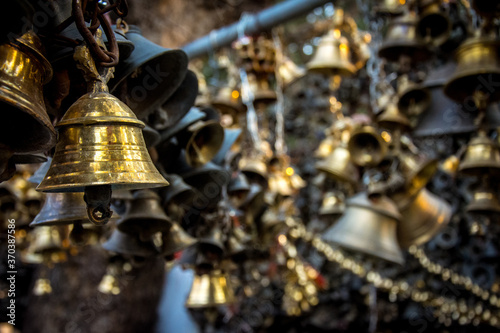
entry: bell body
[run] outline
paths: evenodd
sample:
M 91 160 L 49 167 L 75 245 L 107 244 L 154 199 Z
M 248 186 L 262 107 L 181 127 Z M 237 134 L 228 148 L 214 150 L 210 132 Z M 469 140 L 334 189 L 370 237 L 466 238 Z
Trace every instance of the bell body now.
M 447 96 L 459 102 L 464 102 L 467 98 L 471 98 L 477 90 L 482 90 L 487 96 L 488 102 L 493 102 L 500 99 L 500 91 L 497 89 L 492 89 L 488 82 L 499 82 L 500 78 L 500 69 L 498 55 L 499 40 L 488 37 L 474 37 L 468 39 L 459 46 L 456 52 L 456 57 L 457 67 L 454 74 L 444 87 L 444 91 Z
M 239 123 L 239 118 L 245 111 L 246 107 L 242 104 L 239 90 L 227 86 L 219 89 L 219 90 L 216 96 L 212 101 L 212 106 L 219 110 L 223 115 L 227 115 L 231 117 L 234 125 Z
M 80 223 L 90 223 L 87 213 L 86 204 L 83 197 L 85 193 L 77 192 L 70 193 L 48 193 L 44 204 L 40 212 L 31 223 L 30 226 L 34 227 L 35 226 L 58 225 Z M 115 212 L 111 218 L 118 218 L 119 216 Z
M 344 196 L 342 192 L 326 192 L 323 198 L 322 203 L 319 211 L 319 215 L 335 215 L 333 216 L 341 215 L 345 210 L 345 203 Z
M 324 172 L 329 176 L 337 180 L 353 184 L 357 184 L 359 180 L 359 172 L 356 166 L 352 162 L 350 153 L 348 149 L 343 146 L 337 146 L 333 151 L 327 158 L 323 160 L 316 163 L 316 168 L 320 171 Z
M 383 196 L 378 197 L 376 200 L 370 200 L 366 193 L 360 193 L 349 199 L 346 204 L 346 208 L 344 213 L 334 225 L 326 231 L 323 237 L 325 241 L 331 242 L 351 250 L 357 251 L 392 262 L 399 264 L 404 264 L 404 259 L 402 253 L 397 241 L 397 225 L 401 219 L 401 217 L 395 204 L 389 199 Z
M 397 105 L 399 109 L 403 112 L 408 115 L 418 115 L 420 114 L 429 107 L 431 97 L 429 91 L 421 85 L 411 81 L 406 78 L 398 81 L 398 93 L 399 97 Z
M 165 205 L 171 202 L 180 205 L 190 205 L 196 197 L 196 191 L 190 186 L 185 183 L 181 177 L 175 174 L 171 174 L 166 177 L 171 185 L 165 188 L 163 197 L 164 199 L 164 205 Z
M 176 223 L 172 223 L 171 227 L 168 231 L 163 233 L 162 238 L 163 242 L 161 252 L 162 256 L 170 256 L 191 246 L 197 243 L 197 240 L 189 235 L 180 225 Z
M 188 61 L 187 56 L 182 50 L 170 50 L 162 47 L 150 41 L 143 37 L 139 28 L 131 25 L 125 35 L 133 43 L 135 47 L 130 56 L 119 64 L 116 69 L 115 76 L 109 83 L 110 91 L 114 92 L 119 85 L 126 82 L 126 91 L 128 99 L 127 103 L 133 110 L 139 119 L 143 119 L 169 99 L 182 83 L 187 72 L 187 65 Z
M 269 81 L 267 77 L 257 77 L 249 76 L 249 84 L 253 94 L 254 98 L 254 102 L 257 106 L 259 104 L 266 105 L 271 104 L 275 102 L 277 98 L 276 92 L 270 87 Z
M 42 53 L 43 48 L 40 40 L 34 32 L 30 31 L 14 41 L 0 45 L 0 105 L 7 120 L 0 125 L 0 143 L 7 145 L 13 152 L 43 152 L 53 147 L 56 141 L 56 133 L 45 107 L 43 93 L 43 85 L 52 79 L 52 67 Z
M 234 302 L 234 292 L 229 284 L 228 277 L 220 271 L 214 271 L 207 274 L 200 274 L 202 275 L 195 274 L 192 286 L 186 302 L 186 308 L 203 308 L 229 304 Z
M 34 240 L 30 244 L 28 248 L 28 253 L 41 254 L 50 254 L 56 252 L 62 251 L 62 241 L 61 236 L 58 230 L 54 227 L 48 226 L 37 228 L 34 231 Z
M 500 173 L 500 151 L 498 145 L 494 143 L 491 139 L 487 137 L 485 133 L 482 130 L 478 135 L 470 141 L 464 155 L 459 164 L 458 171 L 463 174 L 472 175 L 481 175 L 489 172 Z
M 67 111 L 57 126 L 59 134 L 59 138 L 51 165 L 45 177 L 36 189 L 46 192 L 84 192 L 86 186 L 111 185 L 113 189 L 137 189 L 151 187 L 165 186 L 169 184 L 159 173 L 151 160 L 145 144 L 142 132 L 144 125 L 125 104 L 107 92 L 106 86 L 97 82 L 91 92 L 78 99 Z
M 438 46 L 446 42 L 450 35 L 452 27 L 451 22 L 447 16 L 441 11 L 440 6 L 441 0 L 430 0 L 420 8 L 419 19 L 417 25 L 417 32 L 419 36 L 424 42 Z
M 438 160 L 428 158 L 424 155 L 401 154 L 399 167 L 401 172 L 405 179 L 405 192 L 412 197 L 425 187 L 435 174 L 438 168 Z
M 494 214 L 500 214 L 500 203 L 497 194 L 491 189 L 485 188 L 481 188 L 473 192 L 473 199 L 466 207 L 466 211 L 470 213 L 485 214 L 485 215 Z
M 407 131 L 410 127 L 410 122 L 407 116 L 401 112 L 399 107 L 393 103 L 389 103 L 383 112 L 378 116 L 376 120 L 379 125 L 384 128 L 392 130 L 397 129 Z
M 115 229 L 108 240 L 104 242 L 102 246 L 106 250 L 124 255 L 136 256 L 141 257 L 150 257 L 159 254 L 155 247 L 152 241 L 148 241 L 144 242 L 140 241 L 137 235 L 130 235 L 122 232 L 117 229 Z
M 417 35 L 417 20 L 416 15 L 412 12 L 394 19 L 390 22 L 384 41 L 379 50 L 379 56 L 393 62 L 399 61 L 402 56 L 408 57 L 413 61 L 418 61 L 425 60 L 430 54 L 425 47 L 425 46 L 419 39 Z
M 283 86 L 285 88 L 289 86 L 301 78 L 306 74 L 306 70 L 303 68 L 296 65 L 292 60 L 287 57 L 286 56 L 278 68 L 278 73 L 281 77 Z
M 186 160 L 189 165 L 195 167 L 201 166 L 209 162 L 216 156 L 224 141 L 224 135 L 225 133 L 223 128 L 218 121 L 211 120 L 213 121 L 199 122 L 192 125 L 188 130 L 191 134 L 191 135 L 186 145 Z
M 402 219 L 398 226 L 397 234 L 400 246 L 407 248 L 412 245 L 420 245 L 425 243 L 437 234 L 443 227 L 447 225 L 451 218 L 452 214 L 451 206 L 445 201 L 439 197 L 433 194 L 424 188 L 416 196 L 409 205 L 401 210 Z
M 356 71 L 356 67 L 350 60 L 350 55 L 348 41 L 340 35 L 340 29 L 329 30 L 328 34 L 322 37 L 315 53 L 310 61 L 306 65 L 308 71 L 312 72 L 323 73 L 329 75 L 352 76 Z
M 385 157 L 388 150 L 388 146 L 387 144 L 378 132 L 377 129 L 371 126 L 363 126 L 352 133 L 348 143 L 348 149 L 351 155 L 352 161 L 359 166 L 377 166 Z

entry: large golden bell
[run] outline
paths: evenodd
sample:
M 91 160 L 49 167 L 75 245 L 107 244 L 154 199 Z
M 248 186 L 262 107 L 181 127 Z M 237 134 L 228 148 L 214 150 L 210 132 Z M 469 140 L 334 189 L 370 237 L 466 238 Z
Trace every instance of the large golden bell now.
M 356 166 L 352 162 L 351 155 L 348 149 L 342 145 L 336 147 L 330 155 L 325 159 L 321 161 L 317 162 L 315 167 L 320 171 L 325 172 L 329 176 L 335 179 L 343 182 L 347 182 L 351 184 L 356 184 L 359 180 L 359 172 Z
M 48 193 L 44 204 L 40 212 L 31 223 L 30 226 L 39 226 L 56 225 L 80 223 L 90 223 L 87 213 L 86 205 L 84 199 L 83 200 L 84 193 L 80 192 L 75 192 L 71 193 Z M 112 218 L 117 218 L 120 216 L 113 214 Z
M 500 203 L 496 192 L 487 186 L 482 186 L 474 191 L 472 196 L 473 198 L 471 202 L 466 206 L 466 211 L 470 213 L 485 214 L 500 214 Z
M 441 10 L 441 0 L 426 0 L 419 3 L 420 8 L 419 17 L 417 25 L 417 33 L 422 40 L 428 44 L 432 44 L 437 46 L 441 45 L 447 41 L 450 35 L 452 26 L 450 20 Z
M 379 56 L 393 62 L 397 62 L 404 56 L 409 58 L 413 61 L 418 61 L 425 60 L 430 54 L 423 43 L 417 38 L 417 18 L 414 12 L 409 12 L 409 13 L 394 19 L 390 22 L 384 41 L 379 50 Z
M 341 37 L 341 33 L 339 29 L 334 29 L 329 31 L 326 35 L 322 37 L 315 53 L 310 61 L 306 65 L 308 71 L 313 72 L 323 73 L 328 75 L 351 76 L 357 71 L 355 66 L 350 59 L 350 53 L 348 41 L 345 37 Z
M 323 237 L 326 241 L 334 243 L 351 250 L 357 251 L 396 263 L 403 264 L 404 260 L 402 252 L 397 241 L 397 225 L 401 220 L 401 216 L 394 202 L 383 195 L 370 200 L 366 193 L 362 192 L 347 200 L 346 209 L 344 213 L 335 224 L 326 231 Z
M 168 231 L 163 233 L 162 238 L 163 243 L 162 245 L 161 254 L 166 257 L 172 256 L 177 252 L 181 251 L 197 243 L 197 240 L 189 235 L 179 224 L 175 223 L 171 223 L 171 227 Z
M 96 81 L 89 93 L 83 96 L 70 107 L 57 125 L 59 138 L 51 165 L 45 177 L 36 189 L 45 192 L 84 192 L 86 186 L 111 185 L 113 189 L 137 189 L 151 187 L 165 186 L 169 183 L 161 176 L 152 162 L 144 142 L 142 131 L 144 125 L 125 104 L 107 92 L 106 85 Z
M 190 293 L 185 304 L 187 308 L 202 308 L 230 304 L 234 302 L 234 293 L 230 285 L 228 276 L 219 270 L 215 270 L 207 274 L 200 274 L 202 275 L 195 274 Z
M 444 87 L 444 91 L 447 96 L 459 102 L 462 102 L 473 96 L 475 92 L 479 91 L 484 92 L 487 102 L 493 102 L 500 99 L 500 89 L 496 86 L 500 79 L 500 75 L 499 56 L 498 52 L 499 42 L 496 38 L 486 37 L 474 37 L 468 39 L 461 44 L 456 51 L 456 58 L 457 66 L 455 72 Z
M 48 150 L 54 146 L 56 139 L 56 133 L 45 107 L 43 95 L 43 86 L 52 78 L 52 69 L 50 64 L 43 54 L 43 47 L 41 41 L 32 30 L 13 41 L 0 45 L 0 57 L 1 61 L 0 76 L 0 104 L 6 119 L 0 127 L 0 143 L 7 145 L 13 152 L 40 152 Z
M 398 239 L 400 246 L 407 248 L 412 245 L 420 245 L 425 243 L 436 235 L 443 227 L 447 225 L 451 218 L 452 214 L 451 206 L 447 202 L 423 188 L 414 198 L 409 205 L 401 209 L 402 218 L 397 230 Z
M 140 190 L 133 194 L 134 198 L 131 202 L 130 207 L 122 219 L 117 222 L 117 229 L 123 232 L 133 235 L 137 235 L 141 241 L 145 241 L 151 238 L 153 234 L 157 232 L 169 230 L 171 226 L 170 220 L 167 216 L 162 208 L 159 195 L 150 190 Z
M 350 153 L 352 162 L 360 166 L 376 166 L 385 158 L 388 150 L 388 143 L 385 141 L 374 126 L 365 125 L 354 131 L 351 136 L 348 143 L 348 149 Z
M 494 143 L 491 139 L 487 137 L 485 131 L 480 131 L 476 137 L 472 138 L 468 145 L 464 155 L 461 160 L 458 169 L 459 173 L 470 175 L 481 175 L 493 172 L 498 173 L 500 170 L 500 151 L 497 144 Z

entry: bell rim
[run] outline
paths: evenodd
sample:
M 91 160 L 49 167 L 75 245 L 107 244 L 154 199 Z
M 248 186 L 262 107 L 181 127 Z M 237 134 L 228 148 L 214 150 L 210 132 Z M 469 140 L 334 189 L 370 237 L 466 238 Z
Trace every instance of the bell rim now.
M 353 172 L 338 172 L 338 170 L 332 169 L 329 164 L 323 161 L 316 162 L 315 168 L 320 171 L 325 173 L 328 176 L 334 179 L 342 181 L 347 182 L 354 185 L 359 181 L 359 174 L 353 165 L 347 168 Z
M 85 184 L 73 184 L 75 183 L 67 184 L 44 184 L 43 180 L 36 188 L 37 191 L 48 193 L 75 192 L 84 192 L 86 186 L 112 185 L 112 190 L 138 190 L 142 189 L 164 187 L 169 185 L 168 180 L 163 182 L 158 181 L 154 182 L 147 181 L 139 182 L 135 181 L 131 182 L 115 183 L 110 184 L 109 182 L 103 181 L 89 182 Z
M 458 89 L 463 85 L 459 84 L 465 81 L 474 81 L 471 79 L 485 75 L 495 75 L 497 80 L 495 81 L 500 81 L 500 69 L 493 71 L 479 71 L 470 69 L 468 70 L 466 69 L 458 74 L 453 76 L 444 84 L 443 91 L 447 97 L 455 101 L 459 102 L 463 102 L 467 97 L 471 96 L 472 92 L 467 91 L 464 89 Z M 494 102 L 500 99 L 500 91 L 495 93 L 489 94 L 488 102 Z

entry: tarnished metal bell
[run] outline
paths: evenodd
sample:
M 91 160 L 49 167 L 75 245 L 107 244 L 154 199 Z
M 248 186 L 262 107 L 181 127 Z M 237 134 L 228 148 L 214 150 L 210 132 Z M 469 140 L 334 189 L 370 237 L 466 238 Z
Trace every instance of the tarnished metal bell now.
M 351 61 L 348 40 L 344 37 L 342 37 L 340 29 L 332 29 L 325 35 L 321 39 L 315 53 L 310 61 L 306 65 L 308 71 L 322 73 L 330 75 L 349 76 L 353 75 L 357 71 L 355 66 Z
M 52 69 L 50 64 L 43 54 L 43 46 L 37 35 L 31 30 L 20 37 L 10 42 L 0 45 L 0 57 L 2 65 L 0 69 L 0 104 L 7 120 L 0 127 L 0 142 L 15 152 L 43 152 L 53 147 L 56 141 L 56 133 L 45 107 L 43 95 L 43 86 L 52 78 Z
M 245 199 L 242 203 L 239 208 L 245 211 L 245 215 L 247 222 L 253 222 L 253 219 L 262 213 L 266 206 L 265 201 L 265 191 L 260 185 L 256 184 L 251 184 L 250 190 Z
M 186 130 L 190 126 L 198 121 L 203 120 L 206 116 L 206 114 L 196 107 L 191 107 L 187 114 L 182 117 L 179 121 L 172 126 L 167 128 L 161 132 L 161 142 L 166 141 L 171 138 Z
M 189 165 L 195 167 L 201 166 L 212 160 L 216 156 L 224 141 L 224 130 L 218 121 L 200 121 L 188 127 L 188 132 L 190 133 L 190 137 L 186 145 L 186 160 Z
M 402 218 L 398 226 L 397 233 L 399 245 L 402 247 L 407 248 L 412 245 L 420 245 L 425 243 L 435 236 L 443 227 L 447 225 L 451 218 L 452 214 L 451 206 L 445 201 L 424 188 L 418 192 L 418 193 L 407 206 L 401 209 Z
M 419 6 L 419 17 L 417 25 L 417 32 L 420 38 L 427 44 L 432 44 L 437 46 L 441 45 L 447 41 L 451 33 L 452 25 L 450 20 L 447 15 L 445 15 L 441 9 L 441 0 L 426 0 L 424 1 L 420 1 Z
M 382 113 L 379 114 L 376 120 L 379 126 L 390 130 L 394 130 L 399 129 L 397 130 L 405 131 L 409 129 L 411 125 L 409 120 L 407 116 L 401 112 L 399 107 L 394 103 L 390 102 Z
M 71 193 L 48 193 L 46 196 L 45 202 L 40 212 L 30 224 L 31 227 L 40 226 L 69 224 L 80 223 L 90 223 L 88 218 L 86 204 L 83 198 L 84 194 L 83 192 L 75 192 Z M 119 218 L 118 214 L 113 214 L 112 218 L 114 219 Z
M 466 133 L 475 131 L 476 127 L 474 124 L 475 113 L 471 111 L 476 111 L 475 107 L 471 110 L 470 104 L 458 104 L 446 96 L 443 91 L 443 87 L 455 71 L 457 65 L 449 63 L 432 71 L 422 85 L 430 92 L 431 100 L 430 106 L 419 117 L 416 125 L 412 133 L 415 137 L 436 136 L 459 133 Z M 486 111 L 485 119 L 484 123 L 493 128 L 500 125 L 500 118 L 493 105 L 489 105 Z
M 466 206 L 466 211 L 470 213 L 485 214 L 487 215 L 492 214 L 500 214 L 500 203 L 498 199 L 497 193 L 492 189 L 487 186 L 481 186 L 472 193 L 473 200 Z
M 319 211 L 319 215 L 338 215 L 342 214 L 345 210 L 345 198 L 343 193 L 339 191 L 330 191 L 325 193 L 322 202 L 322 204 Z
M 205 203 L 207 207 L 209 206 L 216 205 L 218 201 L 217 198 L 220 198 L 222 191 L 222 186 L 227 185 L 230 179 L 230 176 L 227 170 L 211 162 L 209 162 L 201 167 L 195 168 L 182 173 L 181 175 L 186 183 L 198 190 L 199 194 L 196 198 Z
M 385 158 L 388 150 L 388 145 L 375 127 L 369 125 L 365 125 L 355 130 L 354 130 L 349 140 L 347 148 L 349 150 L 352 162 L 359 166 L 376 166 Z
M 390 23 L 384 40 L 378 52 L 379 56 L 393 62 L 397 62 L 403 57 L 407 57 L 412 61 L 421 61 L 426 59 L 430 54 L 423 43 L 418 39 L 417 32 L 417 18 L 414 12 L 410 12 L 402 16 L 392 19 Z
M 190 205 L 193 201 L 197 195 L 195 190 L 189 185 L 185 183 L 183 179 L 179 175 L 175 174 L 166 175 L 166 179 L 170 182 L 170 186 L 166 187 L 164 191 L 163 190 L 164 205 L 170 203 L 174 203 L 178 205 Z
M 431 96 L 428 90 L 420 84 L 410 81 L 406 75 L 402 75 L 398 81 L 398 94 L 399 98 L 397 104 L 398 108 L 403 112 L 408 115 L 418 115 L 428 108 L 430 104 L 430 100 Z
M 202 275 L 195 274 L 191 289 L 191 290 L 186 301 L 186 308 L 202 308 L 213 307 L 221 305 L 231 304 L 235 301 L 234 297 L 234 293 L 230 285 L 228 276 L 219 270 L 214 270 L 207 274 L 200 274 Z
M 249 75 L 248 77 L 250 88 L 253 94 L 254 99 L 253 101 L 257 106 L 258 104 L 265 105 L 271 104 L 276 101 L 277 97 L 275 90 L 271 88 L 269 81 L 267 77 L 257 77 L 253 75 Z
M 215 225 L 209 230 L 208 234 L 198 239 L 198 243 L 201 251 L 204 252 L 211 252 L 221 256 L 224 251 L 225 247 L 223 243 L 223 236 L 222 231 L 219 226 Z
M 479 131 L 478 135 L 471 139 L 463 156 L 461 159 L 458 169 L 459 173 L 470 175 L 480 175 L 492 173 L 498 173 L 500 170 L 500 151 L 498 145 L 493 142 L 486 134 L 484 131 Z
M 28 247 L 27 252 L 44 255 L 48 255 L 62 251 L 63 247 L 61 235 L 57 228 L 50 226 L 43 226 L 45 227 L 35 228 L 34 231 L 33 240 Z
M 163 242 L 161 252 L 162 255 L 167 257 L 173 255 L 178 252 L 183 250 L 197 243 L 197 240 L 189 235 L 179 224 L 175 223 L 171 223 L 170 229 L 162 234 L 162 238 Z
M 110 237 L 107 241 L 103 243 L 102 247 L 106 250 L 120 254 L 141 257 L 150 257 L 154 256 L 158 254 L 158 252 L 152 241 L 150 240 L 144 242 L 139 240 L 138 235 L 132 235 L 122 232 L 115 228 Z
M 277 70 L 279 76 L 280 75 L 282 80 L 283 88 L 285 89 L 292 84 L 301 78 L 306 74 L 306 70 L 304 68 L 300 67 L 296 64 L 289 58 L 284 56 Z
M 500 89 L 497 89 L 496 85 L 500 80 L 500 73 L 499 54 L 498 49 L 500 44 L 498 39 L 486 36 L 484 37 L 472 37 L 463 42 L 457 49 L 455 54 L 457 65 L 456 69 L 453 75 L 446 84 L 444 88 L 444 93 L 449 97 L 459 102 L 463 102 L 468 98 L 473 98 L 478 92 L 482 93 L 486 102 L 491 103 L 500 99 Z
M 405 179 L 406 188 L 405 193 L 412 197 L 427 185 L 427 184 L 432 178 L 438 169 L 438 161 L 435 159 L 431 159 L 422 154 L 418 155 L 410 154 L 401 154 L 399 160 L 399 168 Z
M 497 18 L 500 14 L 500 1 L 496 0 L 472 0 L 472 6 L 477 13 L 482 16 L 486 18 Z
M 162 47 L 150 41 L 143 37 L 139 28 L 130 24 L 128 32 L 124 35 L 133 43 L 135 47 L 131 55 L 117 66 L 115 76 L 110 82 L 109 86 L 111 92 L 118 93 L 118 87 L 123 84 L 122 88 L 125 89 L 127 97 L 127 103 L 140 120 L 146 117 L 152 112 L 169 99 L 179 87 L 183 81 L 186 74 L 188 61 L 187 56 L 182 50 L 170 50 Z
M 345 212 L 334 225 L 327 230 L 323 236 L 324 240 L 352 250 L 357 251 L 392 262 L 399 264 L 403 264 L 404 260 L 402 252 L 398 244 L 397 237 L 397 226 L 401 220 L 401 216 L 394 202 L 385 196 L 380 196 L 373 199 L 369 199 L 366 193 L 360 193 L 347 200 Z
M 36 189 L 45 192 L 83 192 L 87 186 L 110 185 L 112 189 L 134 189 L 163 186 L 169 185 L 167 181 L 161 176 L 152 162 L 144 142 L 142 131 L 144 125 L 125 104 L 109 93 L 105 84 L 99 81 L 94 81 L 91 85 L 90 92 L 79 99 L 70 107 L 57 125 L 59 138 L 51 165 L 45 177 Z
M 330 155 L 329 155 L 323 160 L 317 162 L 315 167 L 320 171 L 325 172 L 329 176 L 335 179 L 343 182 L 347 182 L 351 184 L 356 184 L 359 180 L 359 172 L 356 166 L 352 162 L 351 155 L 348 149 L 342 145 L 335 148 Z
M 239 169 L 247 176 L 250 181 L 257 180 L 263 187 L 265 183 L 266 188 L 267 187 L 268 169 L 267 165 L 264 160 L 264 157 L 257 157 L 242 157 L 239 162 Z
M 169 230 L 171 226 L 171 222 L 161 207 L 160 198 L 156 193 L 150 190 L 138 190 L 133 195 L 134 197 L 126 214 L 117 223 L 117 229 L 121 231 L 129 234 L 138 236 L 141 241 L 145 241 L 151 238 L 153 234 L 157 232 Z
M 194 105 L 196 97 L 198 93 L 198 80 L 195 73 L 189 70 L 188 70 L 182 82 L 175 92 L 149 117 L 151 123 L 158 131 L 173 126 L 189 112 L 190 108 Z

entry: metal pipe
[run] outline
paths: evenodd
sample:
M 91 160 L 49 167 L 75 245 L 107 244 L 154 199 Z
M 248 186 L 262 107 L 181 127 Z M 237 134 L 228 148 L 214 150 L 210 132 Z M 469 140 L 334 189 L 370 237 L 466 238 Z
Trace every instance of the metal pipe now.
M 219 48 L 229 45 L 238 38 L 241 33 L 248 35 L 252 35 L 266 30 L 309 12 L 314 9 L 327 3 L 333 0 L 288 0 L 275 5 L 256 14 L 243 16 L 238 22 L 216 30 L 212 30 L 209 34 L 183 46 L 182 49 L 186 52 L 190 59 L 212 52 Z

